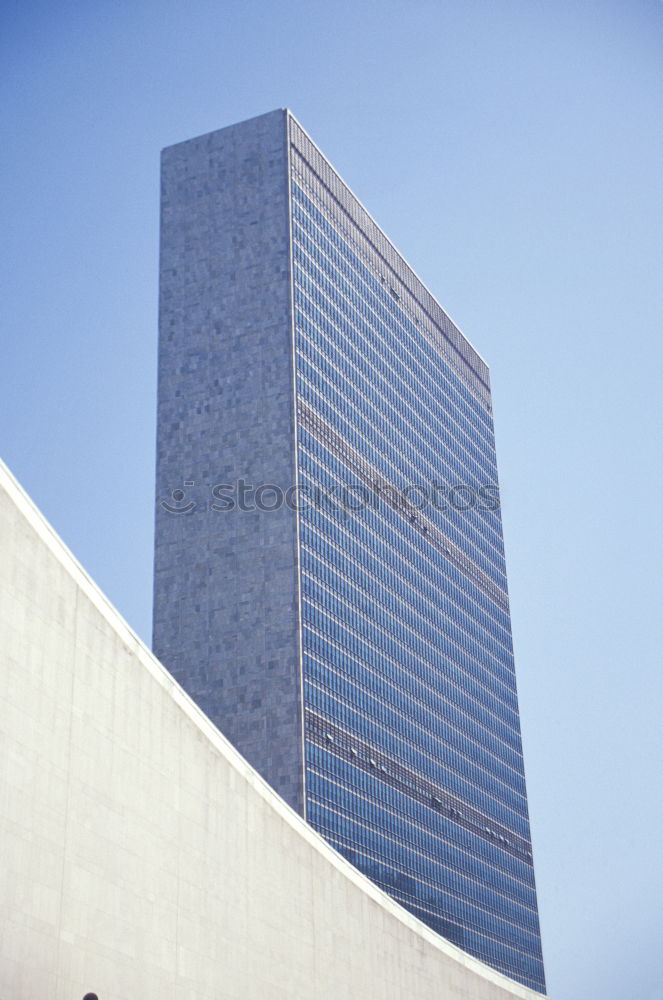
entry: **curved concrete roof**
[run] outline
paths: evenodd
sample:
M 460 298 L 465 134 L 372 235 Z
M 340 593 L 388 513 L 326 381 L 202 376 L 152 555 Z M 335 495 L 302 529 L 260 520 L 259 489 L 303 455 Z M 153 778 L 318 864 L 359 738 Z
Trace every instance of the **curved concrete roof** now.
M 78 1000 L 91 990 L 102 1000 L 309 1000 L 437 1000 L 450 997 L 466 1000 L 532 1000 L 540 995 L 497 973 L 432 932 L 362 876 L 316 834 L 265 783 L 204 716 L 109 603 L 0 462 L 0 613 L 3 764 L 0 768 L 0 843 L 7 882 L 0 899 L 0 998 Z

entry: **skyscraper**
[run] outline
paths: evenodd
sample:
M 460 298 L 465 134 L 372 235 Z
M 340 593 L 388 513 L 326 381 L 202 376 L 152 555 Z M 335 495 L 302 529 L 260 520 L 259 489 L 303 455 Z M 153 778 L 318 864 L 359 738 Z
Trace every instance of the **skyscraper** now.
M 527 986 L 545 990 L 518 715 L 487 367 L 289 112 L 280 110 L 168 148 L 163 153 L 154 648 L 160 659 L 268 782 L 340 852 L 415 915 L 467 951 Z

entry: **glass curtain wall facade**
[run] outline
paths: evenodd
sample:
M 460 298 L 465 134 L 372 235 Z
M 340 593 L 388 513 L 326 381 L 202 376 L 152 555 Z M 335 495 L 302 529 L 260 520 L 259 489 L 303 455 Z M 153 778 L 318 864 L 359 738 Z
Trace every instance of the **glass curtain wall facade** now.
M 298 676 L 285 701 L 299 724 L 301 795 L 293 804 L 338 851 L 412 913 L 454 943 L 522 984 L 545 991 L 519 723 L 487 368 L 289 113 L 274 120 L 283 132 L 288 264 L 284 277 L 290 304 L 292 382 L 285 388 L 291 401 L 293 470 L 298 500 L 289 516 L 297 534 L 293 562 Z M 245 715 L 242 700 L 231 693 L 215 719 L 224 731 Z M 157 648 L 162 631 L 155 625 L 157 651 L 188 688 L 192 669 L 179 671 L 174 647 Z M 272 763 L 258 762 L 278 790 L 284 756 Z M 224 539 L 235 558 L 242 545 L 236 529 Z M 200 700 L 214 719 L 216 708 Z
M 348 496 L 348 502 L 307 504 L 300 514 L 302 628 L 308 821 L 359 869 L 440 934 L 508 975 L 540 990 L 544 988 L 499 508 L 495 504 L 497 472 L 488 386 L 449 345 L 442 351 L 437 337 L 404 301 L 408 292 L 384 265 L 380 274 L 363 253 L 351 220 L 335 225 L 334 204 L 297 146 L 311 152 L 294 122 L 291 190 L 299 483 L 311 497 Z

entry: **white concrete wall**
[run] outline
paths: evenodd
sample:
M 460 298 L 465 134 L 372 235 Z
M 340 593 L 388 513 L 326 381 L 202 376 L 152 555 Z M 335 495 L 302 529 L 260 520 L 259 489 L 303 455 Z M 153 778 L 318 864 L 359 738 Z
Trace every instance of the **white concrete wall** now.
M 4 468 L 0 469 L 0 1000 L 79 1000 L 90 990 L 102 1000 L 382 1000 L 502 1000 L 538 996 L 499 975 L 434 934 L 359 875 L 274 794 L 199 711 L 103 597 Z

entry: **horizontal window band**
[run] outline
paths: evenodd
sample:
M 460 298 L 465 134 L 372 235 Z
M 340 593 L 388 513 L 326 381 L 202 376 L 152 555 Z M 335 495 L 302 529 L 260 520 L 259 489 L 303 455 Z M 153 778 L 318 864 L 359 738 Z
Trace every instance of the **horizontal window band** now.
M 303 426 L 320 439 L 378 498 L 382 499 L 395 511 L 405 519 L 443 555 L 504 610 L 509 611 L 508 595 L 492 581 L 485 572 L 471 562 L 455 543 L 393 486 L 385 481 L 378 471 L 370 466 L 358 452 L 300 397 L 297 402 L 297 415 Z
M 370 773 L 374 773 L 380 779 L 450 819 L 459 826 L 509 854 L 528 865 L 532 865 L 531 843 L 459 799 L 421 775 L 392 759 L 376 748 L 341 729 L 337 724 L 325 719 L 307 708 L 305 712 L 305 733 L 313 742 Z

